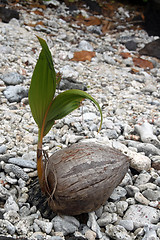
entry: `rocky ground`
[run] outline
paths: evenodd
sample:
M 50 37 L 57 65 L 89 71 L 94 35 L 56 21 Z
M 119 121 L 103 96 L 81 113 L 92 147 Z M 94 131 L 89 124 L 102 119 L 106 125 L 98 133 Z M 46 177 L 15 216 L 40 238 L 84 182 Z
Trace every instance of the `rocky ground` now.
M 20 14 L 19 19 L 12 19 L 7 23 L 0 22 L 0 100 L 1 104 L 0 111 L 0 199 L 0 239 L 7 237 L 35 240 L 58 240 L 75 238 L 93 240 L 97 238 L 105 240 L 113 239 L 120 240 L 141 239 L 145 240 L 149 239 L 156 240 L 160 239 L 160 111 L 160 63 L 158 58 L 141 55 L 137 52 L 148 43 L 159 38 L 150 36 L 142 29 L 134 26 L 132 21 L 128 21 L 134 13 L 124 6 L 120 6 L 109 19 L 103 15 L 93 15 L 85 5 L 79 9 L 71 10 L 65 4 L 53 0 L 43 5 L 39 5 L 29 8 L 17 2 L 16 7 Z M 130 168 L 122 182 L 114 191 L 105 205 L 95 212 L 88 213 L 85 223 L 79 218 L 68 216 L 44 216 L 37 207 L 29 203 L 29 185 L 37 175 L 36 168 L 37 127 L 32 117 L 27 98 L 32 74 L 41 48 L 35 35 L 42 37 L 47 41 L 53 57 L 56 71 L 61 73 L 62 79 L 59 91 L 70 88 L 77 88 L 85 90 L 97 100 L 102 108 L 104 120 L 101 131 L 97 134 L 100 118 L 99 113 L 89 101 L 85 101 L 81 107 L 62 120 L 58 121 L 54 127 L 44 139 L 44 148 L 50 154 L 59 149 L 81 140 L 90 139 L 95 142 L 102 142 L 115 148 L 119 149 L 130 157 Z

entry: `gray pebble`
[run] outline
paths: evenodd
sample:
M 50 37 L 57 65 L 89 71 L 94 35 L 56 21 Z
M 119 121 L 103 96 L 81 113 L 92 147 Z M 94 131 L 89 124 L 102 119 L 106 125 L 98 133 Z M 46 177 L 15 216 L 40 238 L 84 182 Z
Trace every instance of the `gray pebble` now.
M 5 211 L 4 215 L 3 215 L 5 220 L 7 220 L 14 225 L 16 223 L 20 220 L 20 217 L 18 213 L 16 213 L 18 212 L 14 210 L 10 210 L 6 212 Z
M 131 231 L 133 231 L 134 227 L 133 221 L 131 220 L 125 220 L 121 219 L 123 220 L 118 220 L 116 224 L 119 225 L 123 226 L 126 230 Z
M 28 92 L 26 88 L 23 86 L 18 85 L 14 86 L 8 86 L 4 92 L 4 94 L 7 99 L 10 103 L 15 102 L 20 102 L 22 98 L 26 97 L 28 96 Z
M 6 176 L 6 181 L 11 184 L 16 184 L 17 183 L 17 179 L 13 178 L 9 177 L 11 176 Z
M 112 202 L 107 202 L 105 206 L 104 207 L 104 211 L 112 213 L 115 213 L 117 210 L 116 204 Z
M 19 211 L 19 207 L 17 203 L 15 201 L 12 196 L 8 196 L 10 197 L 6 200 L 4 207 L 6 211 L 11 211 L 9 210 L 16 211 L 18 212 Z
M 145 206 L 138 204 L 137 205 L 133 205 L 129 206 L 129 208 L 126 212 L 123 218 L 123 220 L 132 220 L 134 224 L 134 227 L 137 228 L 145 226 L 147 224 L 156 223 L 154 224 L 158 223 L 159 219 L 159 210 L 156 209 L 149 206 Z
M 4 235 L 11 234 L 11 235 L 15 233 L 15 226 L 11 224 L 8 220 L 4 220 L 0 219 L 0 233 Z
M 42 230 L 44 232 L 47 234 L 49 234 L 51 231 L 53 226 L 53 222 L 49 222 L 40 220 L 39 219 L 35 219 L 35 221 L 34 221 Z
M 88 41 L 84 40 L 82 40 L 81 42 L 80 40 L 79 47 L 78 45 L 79 50 L 92 51 L 93 51 L 93 47 L 92 46 Z
M 136 194 L 135 193 L 139 192 L 139 188 L 135 186 L 131 185 L 127 185 L 125 189 L 127 190 L 127 194 L 131 197 L 132 197 Z
M 89 217 L 87 222 L 87 226 L 93 231 L 95 232 L 97 237 L 100 238 L 102 238 L 102 235 L 101 230 L 96 220 L 97 220 L 97 215 L 96 217 L 95 212 L 91 212 L 87 214 L 89 215 Z
M 16 85 L 22 83 L 24 78 L 23 76 L 15 72 L 11 72 L 9 73 L 8 73 L 2 76 L 2 80 L 4 81 L 6 85 Z
M 132 240 L 131 236 L 129 236 L 129 235 L 124 227 L 119 225 L 115 226 L 111 224 L 110 224 L 106 226 L 106 230 L 105 233 L 110 237 L 116 240 L 122 239 L 125 240 Z
M 52 221 L 54 229 L 57 232 L 63 232 L 64 235 L 66 235 L 70 233 L 73 233 L 78 230 L 78 229 L 80 225 L 79 221 L 75 218 L 71 216 L 65 216 L 59 217 L 61 216 L 57 216 L 53 218 Z
M 153 201 L 160 200 L 160 190 L 156 190 L 148 189 L 142 192 L 142 193 L 145 197 L 151 201 Z
M 8 172 L 13 172 L 16 176 L 17 178 L 21 178 L 25 181 L 27 181 L 29 178 L 28 174 L 23 171 L 23 169 L 18 166 L 11 164 L 6 164 L 4 168 L 5 172 L 10 173 Z
M 145 184 L 145 183 L 149 182 L 150 178 L 151 180 L 151 175 L 149 173 L 145 172 L 146 173 L 140 173 L 135 182 L 135 185 Z
M 116 187 L 110 197 L 110 199 L 112 199 L 114 201 L 120 200 L 121 198 L 126 196 L 127 192 L 125 189 L 120 186 Z
M 5 154 L 7 149 L 6 144 L 5 146 L 4 144 L 0 146 L 0 154 Z
M 126 211 L 128 207 L 128 203 L 125 201 L 120 201 L 116 203 L 117 209 L 117 213 L 121 216 L 123 216 L 124 212 Z
M 28 160 L 20 158 L 10 158 L 8 161 L 8 163 L 14 164 L 19 166 L 29 168 L 36 169 L 37 165 L 36 162 L 32 161 L 33 160 Z
M 115 60 L 105 52 L 103 54 L 104 61 L 109 64 L 114 65 L 116 64 Z
M 108 225 L 106 224 L 115 223 L 117 220 L 117 214 L 115 213 L 104 212 L 101 216 L 97 221 L 98 225 L 101 227 Z
M 135 197 L 134 195 L 136 201 L 140 203 L 145 205 L 149 205 L 150 201 L 148 199 L 143 196 L 144 195 L 139 192 L 135 193 Z

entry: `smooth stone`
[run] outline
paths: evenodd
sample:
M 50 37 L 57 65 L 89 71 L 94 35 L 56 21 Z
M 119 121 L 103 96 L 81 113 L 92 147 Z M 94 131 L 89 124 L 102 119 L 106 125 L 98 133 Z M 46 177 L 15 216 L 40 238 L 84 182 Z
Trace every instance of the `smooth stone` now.
M 25 181 L 27 181 L 29 178 L 28 174 L 23 171 L 23 169 L 18 166 L 17 166 L 13 164 L 5 164 L 4 170 L 6 170 L 4 171 L 8 173 L 12 172 L 19 178 L 21 178 Z
M 143 236 L 142 240 L 158 240 L 157 233 L 156 234 L 157 226 L 153 225 L 154 224 L 150 224 L 145 226 L 144 227 L 145 234 L 144 237 Z
M 139 192 L 135 193 L 135 197 L 134 195 L 136 201 L 140 203 L 145 205 L 149 205 L 150 201 L 148 199 L 143 196 L 144 195 Z
M 59 84 L 59 87 L 57 87 L 61 90 L 72 89 L 77 89 L 85 91 L 87 90 L 87 88 L 83 83 L 79 82 L 77 82 L 65 79 L 62 79 Z
M 18 212 L 19 211 L 19 207 L 17 203 L 15 201 L 12 196 L 9 196 L 5 203 L 4 207 L 6 211 L 14 210 L 14 211 Z
M 131 220 L 125 220 L 121 219 L 123 220 L 118 220 L 116 224 L 119 225 L 123 226 L 127 231 L 133 231 L 134 227 L 133 221 Z
M 12 224 L 7 220 L 0 219 L 0 233 L 4 235 L 6 235 L 11 234 L 11 235 L 15 233 L 15 226 Z
M 122 226 L 118 225 L 115 226 L 111 224 L 109 224 L 106 226 L 106 230 L 105 233 L 110 237 L 116 240 L 121 240 L 119 239 L 128 240 L 132 240 L 131 236 L 127 233 L 126 229 Z
M 120 201 L 116 203 L 117 208 L 117 212 L 119 216 L 123 216 L 125 211 L 126 211 L 128 207 L 128 203 L 125 201 Z
M 47 234 L 50 234 L 51 230 L 52 230 L 53 224 L 52 222 L 43 221 L 38 219 L 35 219 L 34 221 L 42 230 L 44 232 Z
M 141 192 L 147 189 L 152 189 L 153 190 L 157 189 L 157 185 L 153 183 L 149 182 L 147 183 L 138 185 L 138 187 Z
M 10 72 L 2 76 L 2 80 L 4 81 L 6 85 L 16 85 L 22 83 L 24 78 L 23 76 L 15 72 Z
M 133 185 L 127 185 L 125 189 L 126 189 L 127 193 L 130 197 L 133 197 L 138 191 L 139 193 L 139 188 Z
M 119 186 L 115 188 L 110 197 L 110 199 L 112 199 L 114 201 L 120 200 L 121 198 L 126 196 L 127 192 L 125 189 Z
M 96 233 L 95 232 L 91 230 L 87 230 L 85 233 L 85 237 L 89 240 L 95 240 L 96 238 Z
M 137 148 L 139 152 L 144 152 L 146 156 L 153 155 L 159 155 L 160 153 L 160 149 L 159 149 L 152 144 L 148 143 L 140 143 Z
M 116 213 L 117 209 L 116 204 L 112 202 L 107 202 L 105 206 L 104 205 L 104 210 L 105 212 Z
M 135 228 L 143 227 L 147 224 L 151 224 L 151 223 L 155 224 L 158 223 L 159 219 L 159 210 L 156 209 L 149 206 L 145 206 L 138 204 L 134 205 L 130 205 L 123 218 L 123 220 L 132 220 Z
M 101 227 L 103 227 L 107 225 L 108 224 L 113 223 L 117 221 L 117 214 L 115 213 L 104 212 L 104 214 L 103 212 L 101 216 L 97 221 L 98 225 Z
M 3 91 L 4 95 L 10 103 L 15 102 L 20 102 L 22 98 L 24 98 L 28 96 L 28 90 L 23 86 L 18 85 L 14 86 L 8 86 L 4 92 Z
M 12 210 L 7 210 L 9 211 L 5 212 L 3 216 L 5 220 L 7 220 L 14 225 L 16 223 L 20 220 L 20 215 L 16 212 L 18 211 Z
M 5 154 L 7 150 L 6 144 L 5 146 L 4 144 L 0 146 L 0 154 Z
M 147 143 L 151 143 L 151 140 L 155 140 L 153 139 L 157 140 L 157 137 L 154 135 L 153 130 L 153 126 L 147 121 L 146 121 L 141 125 L 137 125 L 139 124 L 135 125 L 135 127 L 134 128 L 137 133 L 139 133 L 139 134 L 141 138 L 142 142 Z
M 81 40 L 78 46 L 79 50 L 92 51 L 94 50 L 91 44 L 85 40 Z
M 137 45 L 137 43 L 133 40 L 131 40 L 124 43 L 124 44 L 126 48 L 130 51 L 136 51 Z
M 155 201 L 160 199 L 160 190 L 156 190 L 148 189 L 142 192 L 142 193 L 145 197 L 151 201 Z
M 116 63 L 114 59 L 105 52 L 103 54 L 104 61 L 109 64 L 114 65 L 116 65 Z
M 131 155 L 130 153 L 129 155 L 131 159 L 130 164 L 131 167 L 139 172 L 141 172 L 143 170 L 148 171 L 151 167 L 151 162 L 150 158 L 139 153 L 133 152 L 131 153 L 130 151 Z
M 102 233 L 100 228 L 97 222 L 97 216 L 96 216 L 95 212 L 90 212 L 89 214 L 88 212 L 89 218 L 87 222 L 87 226 L 96 233 L 96 237 L 98 238 L 102 238 Z
M 33 160 L 28 160 L 20 158 L 10 158 L 8 161 L 8 163 L 14 164 L 19 166 L 29 168 L 36 169 L 37 167 L 37 166 L 36 162 L 32 161 Z
M 64 236 L 65 235 L 72 233 L 73 233 L 78 230 L 78 229 L 80 225 L 79 221 L 74 217 L 70 216 L 57 216 L 53 218 L 52 221 L 54 229 L 57 232 L 63 232 Z
M 140 173 L 137 178 L 135 182 L 135 185 L 140 186 L 138 185 L 144 184 L 149 182 L 151 178 L 151 175 L 147 172 L 143 173 Z
M 78 77 L 79 73 L 72 68 L 71 66 L 67 65 L 63 66 L 60 70 L 60 71 L 64 79 L 66 78 L 67 79 L 75 79 L 75 81 Z
M 17 179 L 9 177 L 10 176 L 6 176 L 6 181 L 11 184 L 12 184 L 12 185 L 17 183 Z

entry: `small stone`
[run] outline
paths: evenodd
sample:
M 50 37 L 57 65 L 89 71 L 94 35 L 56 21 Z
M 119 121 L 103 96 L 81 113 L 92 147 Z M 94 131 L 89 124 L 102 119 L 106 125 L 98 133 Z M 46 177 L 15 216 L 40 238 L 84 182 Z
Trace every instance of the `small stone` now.
M 155 224 L 158 223 L 159 219 L 159 210 L 156 209 L 149 206 L 145 206 L 138 204 L 136 205 L 131 205 L 124 215 L 123 220 L 132 220 L 134 224 L 134 227 L 137 228 L 145 226 L 147 224 L 151 224 L 151 223 Z
M 16 85 L 22 83 L 24 78 L 23 76 L 15 72 L 12 72 L 8 73 L 2 76 L 2 80 L 6 83 L 4 84 L 11 85 Z
M 135 182 L 135 185 L 140 186 L 138 185 L 143 184 L 148 183 L 151 178 L 151 175 L 147 172 L 143 173 L 140 173 L 137 178 Z
M 134 227 L 133 221 L 131 220 L 125 220 L 121 219 L 123 220 L 118 220 L 116 224 L 119 225 L 123 226 L 127 231 L 133 231 Z
M 57 232 L 63 232 L 64 235 L 66 235 L 70 233 L 73 233 L 78 230 L 78 229 L 80 225 L 79 221 L 75 218 L 71 216 L 65 216 L 59 217 L 61 216 L 57 216 L 53 218 L 52 221 L 54 229 Z
M 125 240 L 132 240 L 132 239 L 129 235 L 124 227 L 119 225 L 114 226 L 110 224 L 106 226 L 106 230 L 105 233 L 110 237 L 116 240 L 122 239 Z
M 106 226 L 108 224 L 113 223 L 117 221 L 117 214 L 116 213 L 112 213 L 104 212 L 101 216 L 97 221 L 98 225 L 101 227 Z
M 79 44 L 78 48 L 80 49 L 78 50 L 92 51 L 94 50 L 91 44 L 85 40 L 82 40 Z
M 4 215 L 3 215 L 5 220 L 7 220 L 14 225 L 16 223 L 20 220 L 20 217 L 18 213 L 16 213 L 18 212 L 14 210 L 10 210 L 6 212 L 5 211 Z
M 135 193 L 139 192 L 139 188 L 135 186 L 131 185 L 127 185 L 125 189 L 127 190 L 127 194 L 132 197 L 136 194 Z
M 6 176 L 6 181 L 11 184 L 16 184 L 17 183 L 17 179 L 9 177 L 10 176 Z
M 63 78 L 70 79 L 75 79 L 75 81 L 78 77 L 79 73 L 72 68 L 71 66 L 67 65 L 66 65 L 60 69 L 60 71 L 62 74 Z
M 146 198 L 139 192 L 135 193 L 135 197 L 134 195 L 136 201 L 140 203 L 145 205 L 149 205 L 150 201 Z
M 140 153 L 132 152 L 131 156 L 130 154 L 131 159 L 130 163 L 131 167 L 139 172 L 141 172 L 143 170 L 148 171 L 151 167 L 151 161 L 148 157 L 141 154 Z
M 28 96 L 28 92 L 26 88 L 23 86 L 18 85 L 14 86 L 8 86 L 4 92 L 3 91 L 4 95 L 10 103 L 15 102 L 20 102 L 22 98 L 26 97 Z
M 5 172 L 10 173 L 8 172 L 12 172 L 19 178 L 21 178 L 25 181 L 27 181 L 29 178 L 28 174 L 23 171 L 23 169 L 18 166 L 11 164 L 5 164 L 5 169 L 4 167 Z
M 102 234 L 99 226 L 96 220 L 97 216 L 96 218 L 95 212 L 91 212 L 87 215 L 89 215 L 89 218 L 87 222 L 87 226 L 96 233 L 96 237 L 101 238 L 102 238 Z
M 112 202 L 107 202 L 105 206 L 104 207 L 104 211 L 106 212 L 115 213 L 117 210 L 116 204 Z
M 117 209 L 117 213 L 121 216 L 123 216 L 124 212 L 126 211 L 128 207 L 128 203 L 125 201 L 120 201 L 116 203 Z
M 119 186 L 117 187 L 116 187 L 110 197 L 110 199 L 112 199 L 114 201 L 120 200 L 121 198 L 126 196 L 127 192 L 125 189 Z
M 4 144 L 6 140 L 5 137 L 1 136 L 0 137 L 0 144 Z
M 51 230 L 52 230 L 53 224 L 52 222 L 43 221 L 38 219 L 34 219 L 36 220 L 34 221 L 42 230 L 44 232 L 47 234 L 50 234 Z
M 144 228 L 145 234 L 142 240 L 151 240 L 149 239 L 154 240 L 158 240 L 156 232 L 157 228 L 158 227 L 152 224 L 151 224 L 144 226 Z
M 130 51 L 136 51 L 137 45 L 137 43 L 135 41 L 131 40 L 126 42 L 125 43 L 126 48 Z
M 0 154 L 5 154 L 7 149 L 6 144 L 5 146 L 4 144 L 0 146 Z
M 14 225 L 13 225 L 7 220 L 0 219 L 0 233 L 4 235 L 7 235 L 8 233 L 12 235 L 13 234 L 15 233 L 15 229 Z
M 14 164 L 19 166 L 29 168 L 36 169 L 37 164 L 35 164 L 37 163 L 31 160 L 28 160 L 20 158 L 10 158 L 8 161 L 8 163 Z
M 104 61 L 109 64 L 114 65 L 116 65 L 116 63 L 114 59 L 105 52 L 103 54 Z
M 153 201 L 160 200 L 160 191 L 158 190 L 146 189 L 148 190 L 143 191 L 142 193 L 145 197 L 151 201 Z
M 19 211 L 19 207 L 17 203 L 15 201 L 12 196 L 8 196 L 10 197 L 7 199 L 5 204 L 4 207 L 6 211 L 13 210 L 17 212 Z
M 96 238 L 96 233 L 94 231 L 88 230 L 85 232 L 85 237 L 89 240 L 95 240 Z

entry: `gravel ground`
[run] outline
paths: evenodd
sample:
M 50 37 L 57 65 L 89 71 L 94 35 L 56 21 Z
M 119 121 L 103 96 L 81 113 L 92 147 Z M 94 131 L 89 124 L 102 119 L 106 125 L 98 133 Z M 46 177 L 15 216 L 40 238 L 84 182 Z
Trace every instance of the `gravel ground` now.
M 149 239 L 156 240 L 160 239 L 160 152 L 160 77 L 159 60 L 153 57 L 143 56 L 139 57 L 138 51 L 148 43 L 158 38 L 149 35 L 142 29 L 133 29 L 131 25 L 117 25 L 114 29 L 103 34 L 101 25 L 95 26 L 79 26 L 77 22 L 66 21 L 69 16 L 79 13 L 88 18 L 92 14 L 82 9 L 71 13 L 65 5 L 53 0 L 42 13 L 42 8 L 33 8 L 28 11 L 17 3 L 20 14 L 20 20 L 13 19 L 8 23 L 0 23 L 0 122 L 0 229 L 0 239 L 7 237 L 19 237 L 31 240 L 58 240 L 74 238 L 93 240 L 97 238 L 105 240 L 114 239 L 131 240 L 129 239 L 145 240 Z M 54 215 L 51 220 L 49 216 L 44 217 L 38 208 L 28 202 L 29 183 L 37 176 L 36 167 L 37 127 L 32 117 L 28 102 L 28 91 L 32 74 L 40 51 L 40 47 L 36 35 L 42 37 L 47 41 L 53 57 L 56 71 L 62 73 L 62 81 L 59 91 L 72 87 L 87 90 L 99 103 L 102 109 L 104 119 L 101 131 L 97 134 L 100 118 L 98 111 L 89 101 L 85 101 L 81 107 L 68 116 L 58 122 L 44 139 L 44 149 L 50 154 L 59 149 L 82 140 L 88 139 L 106 144 L 120 150 L 131 158 L 130 169 L 121 183 L 114 191 L 104 206 L 95 212 L 88 213 L 85 225 L 81 220 L 74 217 Z M 87 61 L 73 61 L 74 53 L 82 50 L 92 52 L 92 58 Z M 124 21 L 133 14 L 122 7 L 115 14 L 115 19 Z M 130 46 L 128 42 L 132 43 L 132 50 L 127 50 Z M 98 18 L 103 19 L 99 14 Z

